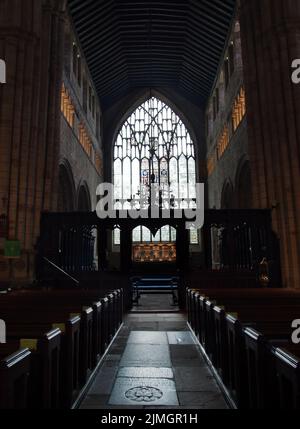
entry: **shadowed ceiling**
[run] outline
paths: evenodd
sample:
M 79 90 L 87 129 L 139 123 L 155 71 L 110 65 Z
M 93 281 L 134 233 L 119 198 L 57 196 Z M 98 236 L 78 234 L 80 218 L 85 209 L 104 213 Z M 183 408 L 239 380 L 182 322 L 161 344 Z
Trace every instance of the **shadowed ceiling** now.
M 75 27 L 103 107 L 108 108 L 134 90 L 141 88 L 170 88 L 177 91 L 192 102 L 200 106 L 205 103 L 213 85 L 220 59 L 229 30 L 235 6 L 235 0 L 89 0 L 69 0 L 69 6 Z

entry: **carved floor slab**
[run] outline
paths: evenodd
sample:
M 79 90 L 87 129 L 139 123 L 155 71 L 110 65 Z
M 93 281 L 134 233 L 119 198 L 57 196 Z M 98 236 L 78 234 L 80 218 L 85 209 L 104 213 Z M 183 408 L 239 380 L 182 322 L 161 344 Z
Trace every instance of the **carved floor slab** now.
M 169 379 L 145 378 L 132 378 L 118 377 L 116 381 L 109 401 L 109 405 L 133 405 L 156 406 L 160 405 L 165 406 L 175 406 L 179 405 L 174 381 Z

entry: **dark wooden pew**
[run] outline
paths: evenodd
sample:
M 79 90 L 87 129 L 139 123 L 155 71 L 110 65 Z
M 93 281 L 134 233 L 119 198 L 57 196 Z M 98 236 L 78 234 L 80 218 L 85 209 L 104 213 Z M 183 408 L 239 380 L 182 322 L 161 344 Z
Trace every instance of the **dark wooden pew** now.
M 30 372 L 30 357 L 31 353 L 28 348 L 20 349 L 19 342 L 13 341 L 9 341 L 5 344 L 0 344 L 0 409 L 26 409 L 28 405 L 29 378 Z
M 300 409 L 300 345 L 288 344 L 280 347 L 273 347 L 272 351 L 275 361 L 275 365 L 278 382 L 279 396 L 279 409 Z
M 263 334 L 255 329 L 250 327 L 244 329 L 247 369 L 248 381 L 249 403 L 249 408 L 254 409 L 268 409 L 277 408 L 279 404 L 278 386 L 275 367 L 275 361 L 271 352 L 272 347 L 281 344 L 287 344 L 289 340 L 290 332 L 287 326 L 280 328 L 277 324 L 277 327 L 266 326 Z
M 123 315 L 123 292 L 120 288 L 115 290 L 108 291 L 86 290 L 87 291 L 77 290 L 72 293 L 72 298 L 71 303 L 77 305 L 80 303 L 83 305 L 91 305 L 100 301 L 107 296 L 110 302 L 108 306 L 113 308 L 109 313 L 109 328 L 112 328 L 112 332 L 108 332 L 111 337 L 117 330 L 122 323 Z M 58 291 L 54 291 L 48 292 L 34 291 L 26 291 L 22 292 L 22 296 L 26 299 L 33 300 L 45 299 L 46 296 L 55 301 L 56 299 L 63 302 L 67 301 L 70 302 L 70 293 L 65 291 Z M 20 294 L 16 295 L 20 297 Z
M 101 354 L 103 354 L 111 339 L 114 335 L 121 324 L 123 319 L 123 290 L 117 289 L 108 293 L 103 296 L 103 291 L 92 290 L 82 291 L 76 291 L 72 292 L 72 304 L 80 305 L 89 305 L 93 302 L 92 306 L 94 311 L 93 317 L 94 321 L 93 340 L 93 361 L 96 362 Z M 70 293 L 63 291 L 54 291 L 48 292 L 48 297 L 46 292 L 35 291 L 31 292 L 26 291 L 21 295 L 25 297 L 31 302 L 34 300 L 49 299 L 61 302 L 70 301 Z M 101 333 L 100 338 L 99 337 L 99 332 Z
M 278 306 L 266 308 L 248 307 L 246 311 L 241 312 L 241 309 L 237 308 L 238 314 L 226 314 L 227 339 L 228 355 L 228 386 L 240 408 L 267 408 L 274 401 L 268 399 L 265 389 L 264 383 L 268 376 L 262 369 L 264 365 L 265 356 L 268 352 L 263 338 L 255 334 L 257 329 L 263 333 L 268 340 L 279 341 L 288 341 L 291 335 L 291 330 L 290 326 L 294 316 L 295 306 L 290 309 L 282 309 Z M 271 375 L 267 384 L 270 391 L 271 383 L 275 379 Z M 271 362 L 269 362 L 269 369 L 271 366 Z M 260 378 L 263 373 L 263 380 Z M 297 311 L 300 311 L 299 306 Z
M 249 404 L 251 408 L 269 409 L 278 408 L 287 409 L 300 408 L 300 404 L 299 400 L 300 396 L 299 371 L 300 346 L 296 345 L 291 342 L 291 330 L 289 324 L 279 326 L 278 323 L 275 327 L 272 325 L 262 326 L 263 333 L 251 328 L 247 328 L 244 330 L 246 346 L 248 368 L 249 386 Z
M 93 368 L 92 359 L 93 314 L 93 309 L 90 307 L 83 308 L 80 306 L 51 302 L 51 300 L 34 300 L 32 305 L 26 302 L 18 303 L 18 311 L 15 310 L 16 299 L 12 297 L 11 302 L 6 301 L 6 309 L 2 310 L 0 302 L 0 314 L 4 314 L 4 317 L 8 325 L 8 336 L 12 335 L 11 330 L 14 326 L 14 335 L 18 335 L 20 331 L 25 335 L 24 330 L 27 324 L 30 328 L 37 327 L 41 331 L 53 326 L 58 326 L 63 329 L 67 344 L 65 350 L 70 352 L 68 355 L 63 355 L 62 361 L 69 361 L 69 371 L 70 376 L 78 361 L 79 383 L 79 387 L 84 385 Z M 75 385 L 72 391 L 78 389 L 76 377 L 74 379 L 75 372 L 72 379 Z M 70 390 L 68 394 L 70 400 Z M 9 304 L 13 307 L 8 308 Z M 62 366 L 66 367 L 65 362 Z M 14 321 L 17 316 L 17 322 Z M 68 330 L 65 329 L 68 325 Z M 69 354 L 72 350 L 72 355 Z
M 275 364 L 270 359 L 268 341 L 272 339 L 272 345 L 283 341 L 288 342 L 291 335 L 291 320 L 299 318 L 300 311 L 300 295 L 299 291 L 277 290 L 249 290 L 240 292 L 229 290 L 187 290 L 187 297 L 189 316 L 189 321 L 210 359 L 219 373 L 239 408 L 267 408 L 274 405 L 277 399 L 276 390 L 276 377 L 274 369 Z M 255 329 L 261 330 L 264 336 L 255 334 Z M 267 365 L 264 357 L 268 356 Z M 205 295 L 209 291 L 209 298 Z M 269 395 L 265 394 L 269 389 Z
M 24 349 L 28 348 L 31 352 L 30 361 L 30 378 L 29 391 L 28 406 L 33 408 L 54 409 L 59 407 L 59 372 L 61 337 L 61 331 L 58 329 L 53 329 L 43 334 L 38 328 L 33 327 L 30 329 L 18 330 L 18 334 L 14 332 L 12 336 L 8 330 L 8 340 L 19 341 L 19 348 Z
M 8 299 L 4 302 L 0 300 L 0 312 L 7 322 L 7 333 L 9 338 L 32 338 L 33 335 L 39 335 L 54 328 L 59 328 L 62 334 L 61 336 L 60 365 L 59 372 L 60 376 L 59 389 L 59 407 L 69 408 L 74 401 L 79 389 L 79 369 L 80 365 L 79 354 L 80 328 L 81 318 L 77 316 L 70 317 L 67 311 L 62 312 L 57 309 L 49 314 L 49 308 L 35 305 L 23 307 L 18 305 L 16 310 L 16 299 Z
M 38 329 L 39 333 L 53 327 L 62 330 L 61 340 L 60 379 L 59 406 L 69 407 L 74 401 L 80 387 L 85 383 L 87 378 L 110 342 L 122 322 L 123 314 L 123 294 L 121 290 L 115 290 L 105 296 L 98 290 L 69 292 L 63 291 L 50 291 L 27 290 L 10 293 L 0 297 L 0 316 L 5 309 L 6 316 L 2 318 L 11 320 L 8 334 L 14 338 L 25 337 L 31 339 L 33 334 L 31 330 Z M 79 374 L 79 384 L 76 380 L 77 367 Z

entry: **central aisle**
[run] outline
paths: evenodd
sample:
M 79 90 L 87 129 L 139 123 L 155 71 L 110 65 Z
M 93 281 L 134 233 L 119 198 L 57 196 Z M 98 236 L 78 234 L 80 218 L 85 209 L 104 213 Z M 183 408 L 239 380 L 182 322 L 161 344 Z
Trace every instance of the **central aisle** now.
M 227 405 L 219 388 L 209 370 L 191 334 L 188 330 L 184 315 L 178 313 L 160 314 L 146 313 L 144 314 L 131 314 L 127 316 L 123 327 L 109 351 L 93 383 L 81 405 L 81 409 L 140 408 L 167 408 L 226 409 Z

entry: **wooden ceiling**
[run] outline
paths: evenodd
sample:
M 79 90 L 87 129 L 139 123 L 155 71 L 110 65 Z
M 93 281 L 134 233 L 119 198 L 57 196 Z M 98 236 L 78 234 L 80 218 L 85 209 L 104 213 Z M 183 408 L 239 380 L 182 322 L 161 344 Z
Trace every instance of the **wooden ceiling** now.
M 177 91 L 197 105 L 203 105 L 210 93 L 228 34 L 235 7 L 235 0 L 69 0 L 69 7 L 75 27 L 103 107 L 109 107 L 132 91 L 141 88 L 170 88 Z

